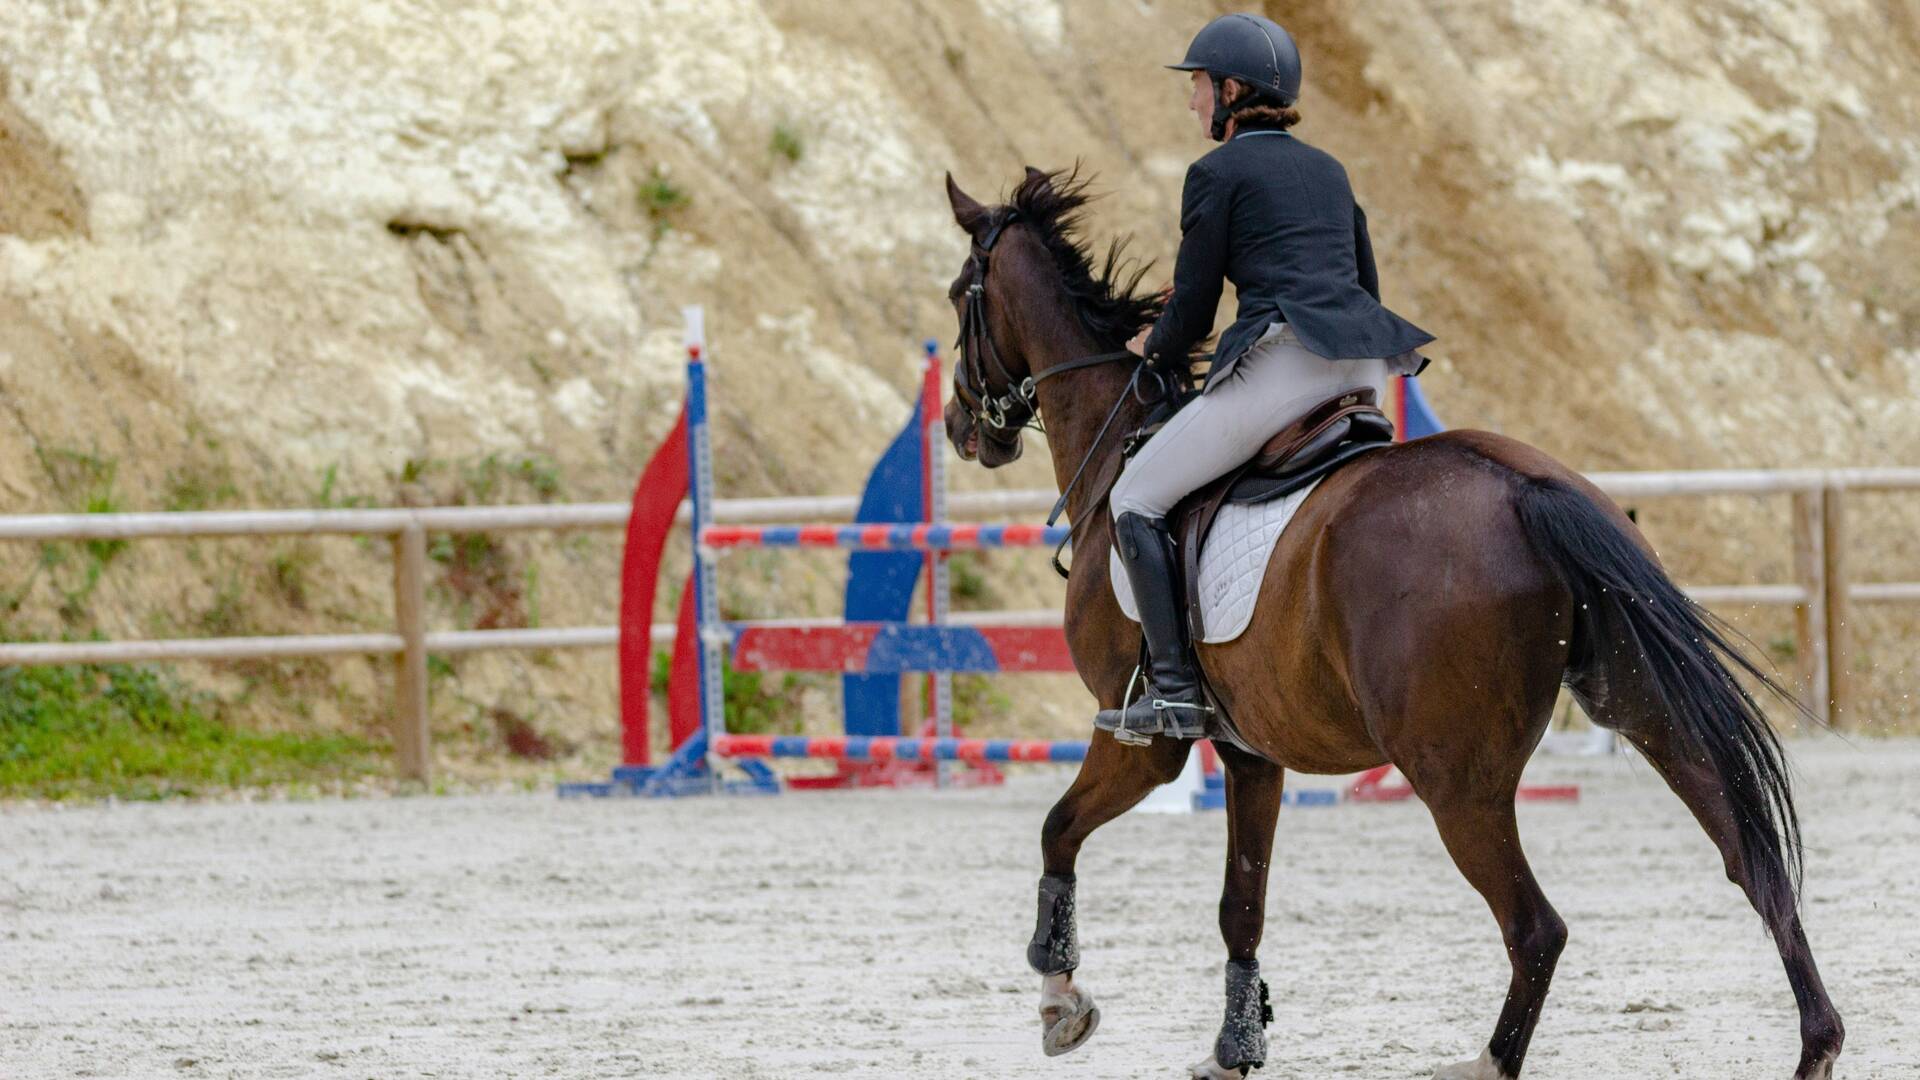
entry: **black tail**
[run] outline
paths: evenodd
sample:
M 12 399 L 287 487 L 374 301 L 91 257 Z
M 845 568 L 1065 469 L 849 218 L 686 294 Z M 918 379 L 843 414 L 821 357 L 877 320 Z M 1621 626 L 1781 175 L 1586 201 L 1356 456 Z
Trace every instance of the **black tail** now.
M 1626 669 L 1606 670 L 1616 656 L 1637 667 L 1644 664 L 1646 678 L 1691 758 L 1715 770 L 1738 822 L 1740 851 L 1763 916 L 1790 915 L 1800 882 L 1802 854 L 1798 819 L 1783 751 L 1775 732 L 1751 695 L 1733 676 L 1729 663 L 1805 714 L 1804 707 L 1728 641 L 1738 633 L 1685 595 L 1624 529 L 1587 495 L 1561 482 L 1522 477 L 1517 480 L 1515 508 L 1526 535 L 1562 578 L 1576 603 L 1573 669 L 1598 668 L 1616 688 L 1627 689 Z M 1624 650 L 1609 649 L 1608 633 L 1623 637 Z

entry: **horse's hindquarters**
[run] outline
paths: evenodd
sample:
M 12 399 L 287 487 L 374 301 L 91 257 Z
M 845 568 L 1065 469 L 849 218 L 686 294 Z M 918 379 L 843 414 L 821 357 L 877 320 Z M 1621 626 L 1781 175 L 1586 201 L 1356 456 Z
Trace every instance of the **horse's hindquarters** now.
M 1273 550 L 1249 627 L 1236 642 L 1202 648 L 1201 660 L 1247 741 L 1290 768 L 1311 774 L 1359 771 L 1394 757 L 1395 749 L 1473 738 L 1490 754 L 1525 759 L 1564 671 L 1569 623 L 1565 589 L 1529 544 L 1513 511 L 1505 470 L 1490 468 L 1483 449 L 1465 438 L 1441 435 L 1369 454 L 1326 479 L 1300 510 Z M 1485 718 L 1463 717 L 1443 701 L 1484 710 Z

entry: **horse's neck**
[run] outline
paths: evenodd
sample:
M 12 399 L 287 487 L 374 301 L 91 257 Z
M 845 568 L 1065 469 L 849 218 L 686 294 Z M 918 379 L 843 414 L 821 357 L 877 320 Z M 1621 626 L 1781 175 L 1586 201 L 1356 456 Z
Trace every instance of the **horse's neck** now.
M 1058 488 L 1065 490 L 1091 449 L 1095 451 L 1068 500 L 1068 515 L 1075 528 L 1068 585 L 1065 629 L 1079 674 L 1104 708 L 1123 704 L 1129 680 L 1140 649 L 1139 628 L 1124 616 L 1108 583 L 1112 541 L 1110 524 L 1101 512 L 1109 481 L 1121 465 L 1121 441 L 1139 426 L 1145 411 L 1129 392 L 1131 365 L 1121 363 L 1070 373 L 1044 385 L 1053 398 L 1042 402 Z M 1095 441 L 1117 397 L 1127 395 L 1096 448 Z
M 1099 511 L 1094 501 L 1105 494 L 1103 482 L 1118 463 L 1122 440 L 1138 427 L 1146 411 L 1128 391 L 1133 366 L 1123 361 L 1067 373 L 1041 384 L 1041 406 L 1058 489 L 1065 491 L 1085 461 L 1085 468 L 1069 497 L 1067 509 L 1069 520 L 1078 523 L 1086 513 Z M 1101 438 L 1101 428 L 1115 404 L 1123 395 L 1126 399 Z

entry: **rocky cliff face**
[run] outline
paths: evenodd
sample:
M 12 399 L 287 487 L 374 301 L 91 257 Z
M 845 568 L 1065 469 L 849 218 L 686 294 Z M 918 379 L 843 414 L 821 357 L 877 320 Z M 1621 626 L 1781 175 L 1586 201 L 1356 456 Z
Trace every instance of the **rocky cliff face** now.
M 1191 2 L 488 0 L 451 7 L 409 0 L 25 1 L 0 8 L 0 497 L 7 511 L 620 496 L 672 418 L 680 390 L 678 306 L 709 307 L 722 489 L 736 495 L 851 490 L 908 407 L 917 339 L 953 334 L 943 292 L 964 253 L 939 187 L 947 168 L 978 193 L 1011 185 L 1022 166 L 1086 162 L 1110 191 L 1095 224 L 1170 257 L 1180 174 L 1200 151 L 1178 77 L 1157 68 L 1216 7 Z M 1909 463 L 1920 415 L 1920 11 L 1873 0 L 1550 0 L 1352 5 L 1310 0 L 1267 7 L 1302 39 L 1309 74 L 1302 134 L 1343 158 L 1370 213 L 1389 302 L 1441 336 L 1427 391 L 1450 422 L 1503 429 L 1585 468 Z M 382 624 L 385 571 L 378 553 L 330 542 L 0 552 L 9 626 L 44 633 L 270 631 Z M 606 621 L 613 536 L 441 550 L 441 622 Z M 456 706 L 482 721 L 502 693 L 598 735 L 612 730 L 606 658 L 464 660 Z M 1657 510 L 1654 533 L 1687 570 L 1726 580 L 1786 570 L 1781 515 L 1713 505 Z M 349 723 L 379 709 L 381 670 L 341 663 L 306 669 L 295 696 Z M 831 599 L 831 566 L 745 561 L 734 600 L 744 607 Z M 1897 713 L 1911 652 L 1886 625 L 1874 643 L 1880 693 Z M 1021 565 L 994 585 L 1013 606 L 1049 600 L 1040 569 Z M 1001 477 L 956 467 L 956 483 L 1048 484 L 1040 454 Z M 226 671 L 214 681 L 242 691 L 260 680 Z

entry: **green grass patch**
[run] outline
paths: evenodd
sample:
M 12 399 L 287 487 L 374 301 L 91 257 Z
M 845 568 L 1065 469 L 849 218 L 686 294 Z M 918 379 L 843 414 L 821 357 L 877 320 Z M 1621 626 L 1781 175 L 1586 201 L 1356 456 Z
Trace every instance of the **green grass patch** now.
M 955 674 L 952 686 L 952 712 L 956 733 L 966 731 L 983 719 L 989 721 L 989 727 L 1012 712 L 1012 701 L 1005 691 L 987 675 Z
M 528 493 L 543 501 L 549 501 L 563 494 L 563 484 L 559 466 L 545 455 L 504 456 L 490 452 L 483 457 L 462 461 L 427 458 L 411 458 L 404 462 L 395 479 L 399 485 L 425 485 L 434 503 L 442 505 L 478 505 L 525 501 Z
M 774 127 L 770 142 L 770 152 L 790 163 L 798 163 L 804 155 L 804 144 L 801 136 L 794 128 L 785 124 L 779 124 Z
M 273 591 L 291 607 L 297 610 L 305 610 L 314 594 L 313 573 L 321 561 L 318 548 L 309 541 L 297 540 L 278 549 L 270 557 L 267 576 Z
M 1798 659 L 1798 641 L 1794 636 L 1787 634 L 1781 634 L 1771 638 L 1768 643 L 1768 652 L 1771 658 L 1777 663 L 1789 663 Z
M 164 509 L 171 511 L 202 511 L 233 502 L 240 497 L 229 467 L 223 462 L 209 463 L 194 463 L 169 471 L 165 482 Z
M 725 724 L 728 732 L 736 734 L 792 734 L 800 732 L 800 697 L 808 687 L 825 689 L 833 676 L 812 673 L 737 671 L 723 658 L 722 679 Z M 653 694 L 667 694 L 671 670 L 671 652 L 656 649 L 652 654 L 650 684 Z
M 964 610 L 989 608 L 996 597 L 982 566 L 977 552 L 952 552 L 947 561 L 951 593 L 957 608 Z
M 156 670 L 123 665 L 32 668 L 0 668 L 0 797 L 58 799 L 111 797 L 147 800 L 266 785 L 309 784 L 360 777 L 381 768 L 377 747 L 350 736 L 261 733 L 235 729 L 208 715 L 206 700 Z
M 103 568 L 128 547 L 126 539 L 94 539 L 83 542 L 90 557 Z M 85 503 L 84 512 L 88 514 L 115 514 L 121 512 L 122 508 L 114 491 L 107 490 L 91 493 Z
M 373 501 L 365 495 L 342 495 L 338 463 L 328 465 L 322 472 L 319 486 L 312 494 L 309 501 L 313 506 L 323 509 L 363 508 L 373 505 Z
M 739 734 L 782 734 L 798 732 L 800 719 L 799 695 L 805 685 L 804 676 L 794 673 L 769 673 L 737 671 L 723 661 L 722 678 L 726 731 Z
M 636 194 L 639 205 L 653 225 L 654 240 L 659 241 L 691 203 L 691 195 L 671 180 L 665 169 L 656 165 L 646 180 L 641 183 Z

